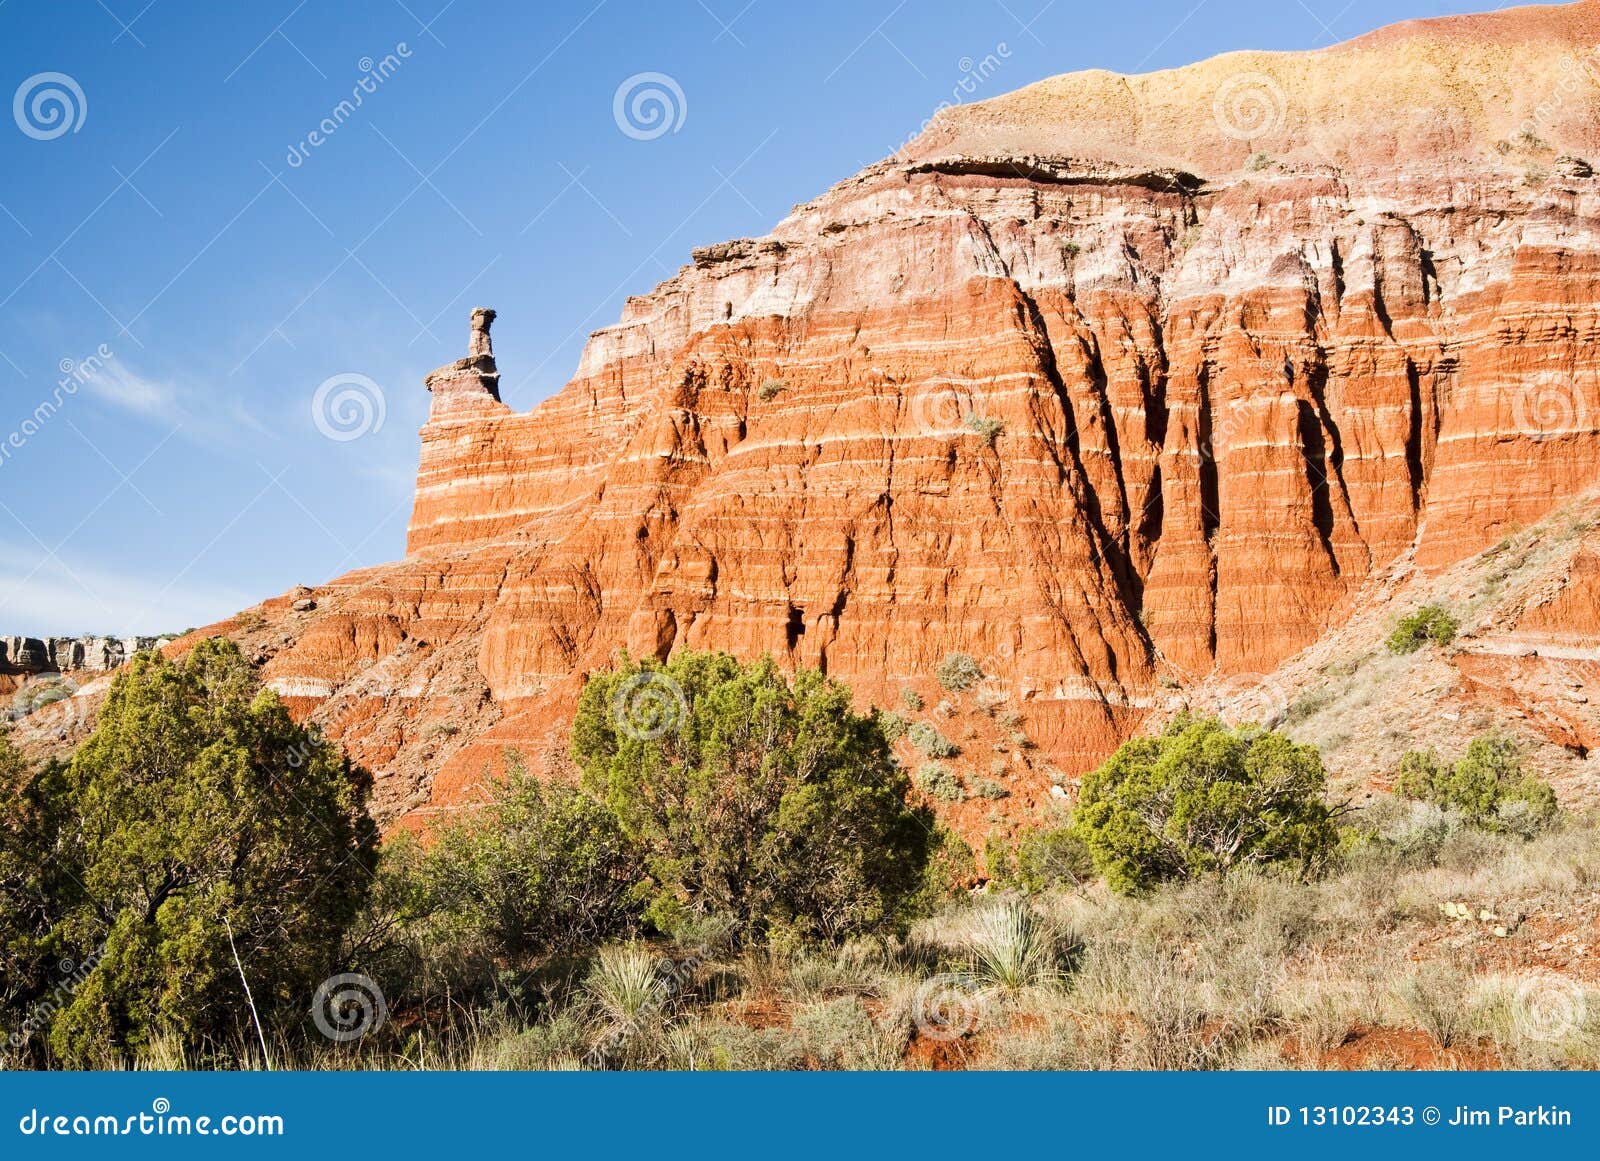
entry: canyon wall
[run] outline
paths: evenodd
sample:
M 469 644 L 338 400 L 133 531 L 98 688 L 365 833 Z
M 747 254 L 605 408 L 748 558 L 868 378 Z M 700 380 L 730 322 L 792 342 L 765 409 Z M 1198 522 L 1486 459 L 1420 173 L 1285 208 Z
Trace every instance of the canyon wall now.
M 296 712 L 314 716 L 377 772 L 386 814 L 449 808 L 511 747 L 546 769 L 562 765 L 562 733 L 586 674 L 625 648 L 637 656 L 711 647 L 825 670 L 852 684 L 863 704 L 899 705 L 904 689 L 938 702 L 934 668 L 948 651 L 969 652 L 1024 721 L 1025 744 L 995 746 L 1033 797 L 1100 760 L 1176 690 L 1270 671 L 1341 624 L 1374 577 L 1403 561 L 1425 571 L 1450 568 L 1596 484 L 1600 457 L 1600 184 L 1586 159 L 1600 156 L 1600 2 L 1405 24 L 1314 54 L 1240 53 L 1145 77 L 1077 73 L 942 115 L 908 148 L 797 208 L 765 237 L 713 245 L 591 337 L 572 382 L 529 414 L 505 406 L 488 334 L 493 312 L 475 313 L 467 357 L 434 373 L 406 559 L 261 605 L 266 629 L 232 625 Z

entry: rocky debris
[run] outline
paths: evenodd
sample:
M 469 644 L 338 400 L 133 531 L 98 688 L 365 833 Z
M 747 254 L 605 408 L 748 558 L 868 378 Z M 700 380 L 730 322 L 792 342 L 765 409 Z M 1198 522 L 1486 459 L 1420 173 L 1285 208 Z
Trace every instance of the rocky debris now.
M 167 645 L 170 639 L 154 637 L 57 637 L 40 639 L 14 636 L 0 638 L 0 673 L 17 674 L 34 674 L 64 672 L 100 673 L 116 669 L 136 653 Z
M 1376 628 L 1410 578 L 1443 575 L 1600 479 L 1600 179 L 1556 158 L 1600 156 L 1590 55 L 1600 36 L 1600 1 L 1404 24 L 1315 54 L 1242 53 L 1143 77 L 1077 73 L 942 113 L 922 138 L 790 213 L 767 237 L 712 246 L 590 338 L 572 382 L 529 414 L 501 403 L 486 311 L 474 312 L 467 357 L 433 372 L 406 560 L 340 577 L 282 643 L 291 601 L 261 605 L 265 626 L 231 628 L 268 658 L 263 675 L 377 773 L 387 802 L 448 810 L 514 747 L 537 769 L 558 770 L 583 677 L 625 648 L 637 656 L 713 647 L 818 668 L 851 683 L 862 703 L 897 707 L 905 690 L 941 702 L 934 669 L 949 651 L 972 655 L 1032 746 L 1025 763 L 1081 773 L 1164 708 L 1175 691 L 1247 689 L 1367 614 Z M 1523 680 L 1499 661 L 1472 675 L 1427 653 L 1403 677 L 1412 729 L 1429 699 L 1462 701 L 1466 684 Z M 1561 632 L 1600 628 L 1600 590 L 1579 585 L 1543 612 Z M 994 810 L 1049 806 L 1056 784 L 1039 775 Z M 444 714 L 459 732 L 431 733 Z

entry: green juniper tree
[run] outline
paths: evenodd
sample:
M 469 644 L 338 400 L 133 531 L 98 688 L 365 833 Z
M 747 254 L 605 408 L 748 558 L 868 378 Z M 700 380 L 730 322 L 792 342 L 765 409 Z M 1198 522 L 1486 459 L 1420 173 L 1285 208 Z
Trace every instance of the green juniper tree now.
M 1326 775 L 1316 747 L 1295 744 L 1285 736 L 1253 727 L 1230 729 L 1215 719 L 1197 719 L 1184 715 L 1175 720 L 1160 736 L 1135 738 L 1123 744 L 1111 758 L 1084 778 L 1073 826 L 1111 887 L 1128 893 L 1157 883 L 1250 864 L 1287 863 L 1308 872 L 1322 864 L 1337 843 L 1336 811 L 1324 801 Z
M 697 913 L 729 921 L 740 940 L 779 935 L 835 939 L 895 923 L 921 887 L 932 831 L 929 819 L 907 807 L 908 777 L 893 758 L 878 715 L 854 713 L 850 691 L 813 670 L 801 670 L 790 683 L 769 657 L 746 667 L 727 654 L 681 652 L 665 666 L 623 658 L 617 669 L 592 675 L 579 702 L 572 745 L 587 788 L 611 807 L 626 834 L 641 847 L 647 874 L 648 918 L 666 929 Z
M 39 915 L 18 918 L 14 873 L 5 873 L 7 892 L 0 927 L 33 926 L 44 954 L 89 967 L 49 1026 L 49 1046 L 59 1062 L 80 1066 L 123 1062 L 159 1036 L 195 1053 L 224 1040 L 242 1044 L 251 1036 L 250 1018 L 229 938 L 230 925 L 262 1019 L 283 1026 L 305 1020 L 316 984 L 337 967 L 341 936 L 365 896 L 375 858 L 376 831 L 364 808 L 370 778 L 316 732 L 293 723 L 275 693 L 261 689 L 237 646 L 223 638 L 200 642 L 181 662 L 142 653 L 114 680 L 93 732 L 66 767 L 50 773 L 49 810 L 6 807 L 49 850 L 58 874 L 37 892 Z

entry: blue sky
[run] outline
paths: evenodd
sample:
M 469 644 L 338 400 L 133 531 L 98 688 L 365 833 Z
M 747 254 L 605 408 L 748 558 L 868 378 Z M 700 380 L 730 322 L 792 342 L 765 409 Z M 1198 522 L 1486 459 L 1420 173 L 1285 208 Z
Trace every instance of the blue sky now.
M 971 100 L 1081 67 L 1150 72 L 1233 49 L 1322 47 L 1397 19 L 1495 7 L 1476 0 L 1168 0 L 1110 5 L 1069 0 L 872 0 L 514 3 L 448 0 L 0 0 L 0 94 L 14 97 L 0 130 L 0 633 L 159 632 L 204 623 L 280 591 L 402 555 L 429 370 L 464 353 L 469 308 L 493 305 L 505 400 L 525 410 L 562 387 L 589 331 L 615 320 L 625 299 L 672 275 L 693 246 L 765 232 L 793 206 L 898 147 L 988 54 L 1001 62 Z M 674 129 L 621 128 L 613 112 L 621 85 L 646 72 L 670 77 Z M 383 406 L 347 414 L 359 436 L 314 412 L 319 387 L 330 380 Z M 308 136 L 359 88 L 361 104 L 313 144 Z

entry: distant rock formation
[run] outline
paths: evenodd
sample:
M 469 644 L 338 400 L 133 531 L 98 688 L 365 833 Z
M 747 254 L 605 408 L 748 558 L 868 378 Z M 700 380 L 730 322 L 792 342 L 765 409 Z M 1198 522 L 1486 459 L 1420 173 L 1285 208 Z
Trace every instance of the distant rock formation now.
M 117 668 L 136 653 L 166 645 L 171 638 L 143 637 L 61 637 L 37 638 L 11 636 L 0 638 L 0 674 L 17 675 L 34 675 L 48 673 L 103 673 Z

